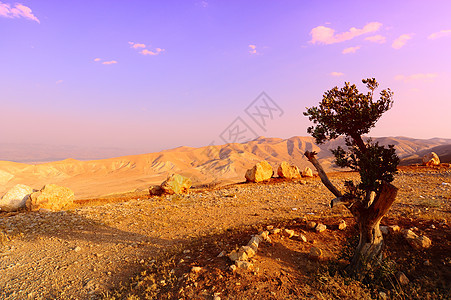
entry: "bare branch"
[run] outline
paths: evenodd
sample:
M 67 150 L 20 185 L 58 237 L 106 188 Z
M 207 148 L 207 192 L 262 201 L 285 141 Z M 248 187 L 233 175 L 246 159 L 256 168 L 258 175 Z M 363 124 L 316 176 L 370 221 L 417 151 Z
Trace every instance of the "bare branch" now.
M 313 152 L 306 151 L 304 154 L 312 164 L 313 164 L 317 171 L 324 185 L 338 198 L 343 197 L 343 196 L 339 190 L 331 183 L 327 175 L 320 164 L 315 157 L 317 153 L 313 151 Z

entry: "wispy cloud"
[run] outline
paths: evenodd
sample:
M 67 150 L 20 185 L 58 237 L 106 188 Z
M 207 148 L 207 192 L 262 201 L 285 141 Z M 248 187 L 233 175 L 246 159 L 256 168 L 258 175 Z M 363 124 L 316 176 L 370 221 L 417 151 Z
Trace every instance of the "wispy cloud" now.
M 428 36 L 428 39 L 432 39 L 432 40 L 440 38 L 447 37 L 451 36 L 451 29 L 449 30 L 442 30 L 438 32 L 433 33 Z
M 354 53 L 362 47 L 358 46 L 354 46 L 356 47 L 351 47 L 345 48 L 342 52 L 342 54 L 347 54 Z
M 23 18 L 35 21 L 40 24 L 40 20 L 33 14 L 31 9 L 25 5 L 19 4 L 16 3 L 13 7 L 9 4 L 1 2 L 0 3 L 0 16 L 8 18 Z
M 417 74 L 407 75 L 399 75 L 395 76 L 395 80 L 404 81 L 404 82 L 421 81 L 430 81 L 437 77 L 439 75 L 435 73 L 415 73 Z
M 392 48 L 396 49 L 400 49 L 401 48 L 406 44 L 408 40 L 412 39 L 413 34 L 403 34 L 393 41 L 392 46 Z
M 382 27 L 382 23 L 376 22 L 372 22 L 367 24 L 361 29 L 353 27 L 348 30 L 348 31 L 341 33 L 336 34 L 334 29 L 324 26 L 318 26 L 312 29 L 310 33 L 312 37 L 310 43 L 315 44 L 331 44 L 343 42 L 364 34 L 378 31 Z
M 365 40 L 375 43 L 377 43 L 381 44 L 386 42 L 386 38 L 384 36 L 380 35 L 373 35 L 375 36 L 366 37 Z
M 141 43 L 129 42 L 129 43 L 133 49 L 142 49 L 142 50 L 138 52 L 143 55 L 147 55 L 154 56 L 158 55 L 165 51 L 165 49 L 161 48 L 156 48 L 153 50 L 149 49 L 145 49 L 148 47 L 145 44 Z
M 58 80 L 57 79 L 56 84 L 60 84 L 63 83 L 63 80 Z
M 151 55 L 153 56 L 158 55 L 162 52 L 166 51 L 165 50 L 160 48 L 156 48 L 154 51 L 146 49 L 145 49 L 139 52 L 142 54 L 145 55 Z
M 132 48 L 136 49 L 141 48 L 145 48 L 146 46 L 145 44 L 139 43 L 129 42 L 129 44 L 130 44 Z
M 257 52 L 256 45 L 251 44 L 247 46 L 250 48 L 249 53 L 252 54 L 257 54 Z
M 102 62 L 102 64 L 107 65 L 113 64 L 117 64 L 118 62 L 114 60 L 110 60 L 112 61 L 106 61 Z
M 99 58 L 95 58 L 94 61 L 97 62 L 98 62 L 105 65 L 115 64 L 119 63 L 115 60 L 105 61 L 102 60 L 104 59 Z
M 336 77 L 344 76 L 344 73 L 340 72 L 331 72 L 330 75 Z

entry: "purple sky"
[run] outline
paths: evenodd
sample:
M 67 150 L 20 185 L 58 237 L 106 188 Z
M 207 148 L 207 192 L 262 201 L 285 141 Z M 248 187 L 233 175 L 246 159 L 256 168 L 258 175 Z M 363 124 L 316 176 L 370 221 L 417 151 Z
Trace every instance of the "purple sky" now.
M 223 143 L 231 137 L 223 133 L 228 130 L 248 131 L 241 136 L 258 135 L 286 138 L 297 135 L 305 136 L 309 121 L 302 114 L 305 108 L 318 104 L 326 90 L 349 81 L 358 84 L 363 92 L 362 78 L 376 77 L 382 89 L 389 87 L 395 92 L 395 106 L 379 121 L 371 136 L 405 136 L 418 138 L 451 137 L 451 34 L 450 1 L 196 1 L 105 1 L 101 0 L 57 1 L 46 0 L 13 2 L 0 0 L 0 142 L 5 143 L 32 143 L 94 147 L 119 147 L 141 152 L 151 152 L 183 145 L 194 146 Z M 267 117 L 260 127 L 244 110 L 250 105 L 250 112 L 262 99 L 252 102 L 264 91 L 272 100 L 272 119 Z M 262 114 L 269 111 L 260 105 Z

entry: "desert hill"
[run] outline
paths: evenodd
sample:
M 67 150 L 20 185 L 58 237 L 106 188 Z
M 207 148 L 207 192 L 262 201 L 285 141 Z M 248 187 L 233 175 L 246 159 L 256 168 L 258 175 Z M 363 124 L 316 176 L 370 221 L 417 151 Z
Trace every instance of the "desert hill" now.
M 320 145 L 315 145 L 313 137 L 296 137 L 286 139 L 261 137 L 246 143 L 237 143 L 197 148 L 183 147 L 152 153 L 97 160 L 83 161 L 72 159 L 39 164 L 29 164 L 4 161 L 0 161 L 0 197 L 13 186 L 20 183 L 28 185 L 34 188 L 39 188 L 48 183 L 54 183 L 71 188 L 75 193 L 77 199 L 81 199 L 131 191 L 147 188 L 150 184 L 160 184 L 170 172 L 176 172 L 191 178 L 196 185 L 214 182 L 231 183 L 243 180 L 245 171 L 259 161 L 266 159 L 275 169 L 283 160 L 295 164 L 301 169 L 311 165 L 303 155 L 306 150 L 318 152 L 318 158 L 327 171 L 339 170 L 332 163 L 331 149 L 345 144 L 342 138 Z M 373 139 L 383 144 L 394 144 L 398 154 L 406 163 L 417 163 L 427 151 L 435 151 L 441 158 L 443 162 L 451 162 L 451 140 L 437 138 L 425 140 L 400 137 L 386 137 Z

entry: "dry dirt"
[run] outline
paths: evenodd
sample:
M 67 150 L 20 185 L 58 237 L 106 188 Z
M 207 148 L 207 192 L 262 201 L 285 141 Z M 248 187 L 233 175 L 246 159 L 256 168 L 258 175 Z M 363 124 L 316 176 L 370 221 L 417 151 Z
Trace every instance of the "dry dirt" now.
M 113 197 L 80 201 L 70 210 L 59 212 L 33 212 L 1 213 L 0 218 L 0 299 L 215 299 L 271 299 L 362 299 L 377 298 L 382 291 L 390 298 L 447 299 L 451 298 L 451 231 L 449 225 L 451 213 L 451 170 L 448 164 L 438 168 L 414 167 L 402 167 L 394 183 L 400 189 L 397 200 L 381 223 L 398 225 L 428 236 L 432 241 L 432 247 L 422 251 L 411 249 L 399 233 L 385 236 L 386 245 L 384 268 L 371 274 L 371 282 L 357 282 L 340 276 L 338 271 L 345 265 L 350 252 L 341 249 L 352 249 L 356 233 L 351 215 L 342 207 L 330 209 L 328 205 L 332 197 L 317 177 L 304 182 L 288 182 L 277 179 L 261 184 L 237 184 L 220 188 L 208 187 L 193 189 L 189 195 L 150 197 L 144 191 Z M 262 243 L 254 260 L 254 270 L 233 272 L 228 269 L 231 264 L 227 257 L 217 257 L 221 251 L 229 252 L 239 246 L 247 244 L 252 235 L 266 229 L 268 225 L 303 232 L 308 240 L 304 243 L 295 238 L 288 239 L 278 235 L 271 236 L 271 243 Z M 357 173 L 331 173 L 331 181 L 340 187 L 345 179 L 357 179 Z M 327 224 L 328 230 L 318 234 L 306 228 L 306 219 Z M 322 261 L 312 261 L 307 257 L 311 246 L 322 248 L 325 254 Z M 400 286 L 391 274 L 396 271 L 403 271 L 411 281 L 407 286 Z M 345 219 L 349 226 L 344 232 L 336 229 L 339 219 Z M 190 272 L 193 265 L 203 268 L 197 273 Z

